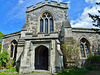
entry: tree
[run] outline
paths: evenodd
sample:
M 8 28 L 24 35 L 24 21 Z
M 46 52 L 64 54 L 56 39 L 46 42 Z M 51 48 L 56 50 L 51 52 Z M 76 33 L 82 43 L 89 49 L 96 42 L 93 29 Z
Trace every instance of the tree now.
M 100 28 L 100 15 L 93 15 L 89 13 L 89 17 L 92 18 L 93 22 L 93 23 L 97 23 L 96 24 L 92 24 L 95 26 Z M 99 3 L 95 3 L 98 5 L 100 5 L 100 1 Z M 97 11 L 100 13 L 100 10 Z
M 2 36 L 4 35 L 0 30 L 0 52 L 1 52 L 2 40 Z

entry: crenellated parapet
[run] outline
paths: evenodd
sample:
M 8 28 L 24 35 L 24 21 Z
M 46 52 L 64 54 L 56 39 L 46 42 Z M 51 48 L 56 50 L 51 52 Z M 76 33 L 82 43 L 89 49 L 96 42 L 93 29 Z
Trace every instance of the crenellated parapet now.
M 38 8 L 45 6 L 51 6 L 60 8 L 67 9 L 68 9 L 67 3 L 62 3 L 61 1 L 59 5 L 56 1 L 47 2 L 49 1 L 47 0 L 45 0 L 44 4 L 43 2 L 41 2 L 36 4 L 36 6 L 33 5 L 29 7 L 27 7 L 27 11 L 25 12 L 29 12 Z

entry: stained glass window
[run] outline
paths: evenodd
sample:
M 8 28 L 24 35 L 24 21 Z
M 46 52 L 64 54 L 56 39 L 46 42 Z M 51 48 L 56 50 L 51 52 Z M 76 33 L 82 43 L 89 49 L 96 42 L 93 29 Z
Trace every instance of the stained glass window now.
M 50 32 L 54 31 L 53 30 L 53 19 L 50 19 Z
M 41 19 L 40 22 L 40 32 L 43 32 L 43 19 Z
M 43 15 L 43 19 L 44 18 L 47 16 Z
M 45 33 L 48 33 L 48 19 L 45 19 Z
M 81 39 L 81 43 L 80 47 L 81 53 L 81 57 L 88 57 L 89 55 L 89 43 L 86 39 L 82 38 L 84 39 Z
M 40 32 L 44 32 L 47 34 L 48 34 L 48 33 L 53 31 L 53 18 L 50 13 L 46 12 L 45 13 L 44 12 L 40 18 Z M 43 31 L 43 30 L 44 30 L 45 31 Z
M 84 51 L 84 47 L 81 43 L 80 47 L 81 51 L 81 57 L 85 57 Z
M 85 49 L 87 57 L 89 56 L 89 51 L 88 46 L 89 45 L 85 44 Z

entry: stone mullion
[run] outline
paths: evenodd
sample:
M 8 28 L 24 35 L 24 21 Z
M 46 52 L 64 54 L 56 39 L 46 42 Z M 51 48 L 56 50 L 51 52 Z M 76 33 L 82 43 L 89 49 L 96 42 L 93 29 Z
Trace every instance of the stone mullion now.
M 45 34 L 45 19 L 43 19 L 43 31 Z
M 86 55 L 85 44 L 83 44 L 84 50 L 85 57 L 88 57 Z
M 15 47 L 15 43 L 13 46 L 13 57 L 11 58 L 14 58 Z
M 48 20 L 48 33 L 50 33 L 50 17 Z

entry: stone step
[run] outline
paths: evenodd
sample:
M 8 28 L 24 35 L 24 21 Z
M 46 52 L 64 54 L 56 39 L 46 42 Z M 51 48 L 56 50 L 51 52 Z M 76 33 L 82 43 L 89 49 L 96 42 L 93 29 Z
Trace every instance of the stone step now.
M 50 73 L 50 71 L 46 70 L 33 70 L 37 73 Z

